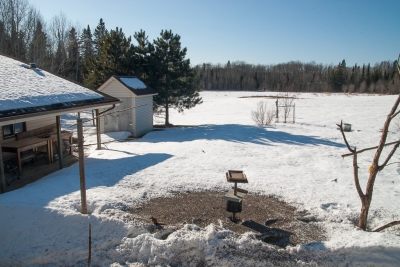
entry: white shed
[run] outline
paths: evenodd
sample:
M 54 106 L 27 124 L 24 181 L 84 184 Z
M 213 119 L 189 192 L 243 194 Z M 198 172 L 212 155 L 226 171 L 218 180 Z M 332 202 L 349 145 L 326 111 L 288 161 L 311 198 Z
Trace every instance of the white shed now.
M 134 137 L 139 137 L 153 130 L 153 96 L 158 94 L 155 90 L 144 83 L 138 78 L 130 76 L 112 76 L 102 85 L 97 90 L 119 99 L 122 103 L 108 115 L 101 118 L 100 125 L 100 132 L 103 133 L 121 131 L 130 131 Z

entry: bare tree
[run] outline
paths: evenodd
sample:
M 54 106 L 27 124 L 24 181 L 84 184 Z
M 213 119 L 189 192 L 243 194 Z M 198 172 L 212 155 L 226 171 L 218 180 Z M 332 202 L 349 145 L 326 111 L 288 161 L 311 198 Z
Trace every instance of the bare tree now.
M 275 111 L 276 110 L 272 109 L 267 110 L 267 101 L 263 102 L 264 101 L 261 101 L 257 103 L 257 106 L 256 110 L 251 112 L 251 115 L 253 120 L 257 125 L 262 126 L 267 126 L 271 125 L 275 115 Z
M 31 39 L 35 28 L 36 20 L 39 16 L 39 13 L 34 8 L 30 6 L 26 0 L 0 0 L 0 8 L 1 44 L 0 51 L 20 59 L 24 60 L 26 59 L 27 45 Z
M 287 119 L 288 119 L 292 111 L 292 108 L 294 108 L 294 103 L 295 95 L 290 96 L 288 92 L 284 93 L 282 93 L 278 95 L 278 99 L 280 99 L 279 103 L 279 107 L 283 108 L 283 113 L 284 123 L 287 123 Z M 294 123 L 294 118 L 293 121 Z
M 400 102 L 400 94 L 388 115 L 382 130 L 380 141 L 378 146 L 364 149 L 357 151 L 356 147 L 351 148 L 345 136 L 342 122 L 338 125 L 342 134 L 345 143 L 350 153 L 342 155 L 342 157 L 353 156 L 353 173 L 356 189 L 362 204 L 358 226 L 360 229 L 366 230 L 367 226 L 368 214 L 371 203 L 374 185 L 378 172 L 383 170 L 393 156 L 400 144 L 400 140 L 395 142 L 386 143 L 386 141 L 391 121 L 400 113 L 400 110 L 397 110 Z M 365 192 L 361 189 L 358 172 L 359 169 L 357 159 L 359 153 L 375 149 L 376 151 L 369 170 L 369 176 Z M 383 162 L 379 165 L 379 161 L 383 150 L 387 146 L 392 146 L 391 150 Z M 400 221 L 395 221 L 378 228 L 373 231 L 380 231 L 394 225 L 400 224 Z

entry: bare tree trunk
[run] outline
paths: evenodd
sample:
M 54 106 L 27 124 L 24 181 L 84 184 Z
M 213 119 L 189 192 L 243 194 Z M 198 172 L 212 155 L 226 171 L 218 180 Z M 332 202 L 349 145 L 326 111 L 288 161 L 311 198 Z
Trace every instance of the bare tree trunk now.
M 383 170 L 399 146 L 399 142 L 395 142 L 393 147 L 383 163 L 380 166 L 379 161 L 382 152 L 385 146 L 387 146 L 386 141 L 389 129 L 390 124 L 392 119 L 398 115 L 400 111 L 396 111 L 399 105 L 400 101 L 400 95 L 399 95 L 390 112 L 387 116 L 382 132 L 381 138 L 372 162 L 370 169 L 370 173 L 366 188 L 365 195 L 362 191 L 359 182 L 358 173 L 357 158 L 357 154 L 356 147 L 352 149 L 348 143 L 343 131 L 342 122 L 340 125 L 338 124 L 345 142 L 346 146 L 353 156 L 354 179 L 357 191 L 361 200 L 362 204 L 358 226 L 365 231 L 367 227 L 368 214 L 373 194 L 373 190 L 376 177 L 379 171 Z M 369 149 L 365 149 L 361 151 L 365 151 Z

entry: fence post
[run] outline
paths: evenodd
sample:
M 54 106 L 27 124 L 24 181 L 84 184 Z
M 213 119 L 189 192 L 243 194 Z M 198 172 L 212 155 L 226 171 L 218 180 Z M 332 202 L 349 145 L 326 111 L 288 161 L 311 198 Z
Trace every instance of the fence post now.
M 295 123 L 295 104 L 293 104 L 293 123 Z

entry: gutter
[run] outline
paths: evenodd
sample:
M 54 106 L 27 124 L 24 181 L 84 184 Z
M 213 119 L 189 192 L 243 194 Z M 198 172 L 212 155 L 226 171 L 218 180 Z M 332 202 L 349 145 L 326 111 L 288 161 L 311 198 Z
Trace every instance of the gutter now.
M 99 113 L 99 115 L 101 115 L 109 111 L 114 109 L 116 106 L 114 103 L 113 106 L 110 108 Z

